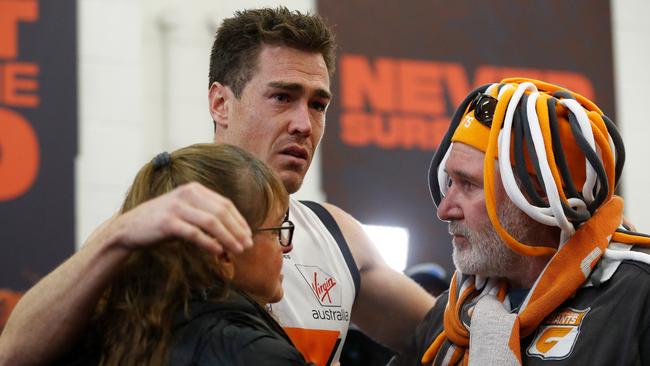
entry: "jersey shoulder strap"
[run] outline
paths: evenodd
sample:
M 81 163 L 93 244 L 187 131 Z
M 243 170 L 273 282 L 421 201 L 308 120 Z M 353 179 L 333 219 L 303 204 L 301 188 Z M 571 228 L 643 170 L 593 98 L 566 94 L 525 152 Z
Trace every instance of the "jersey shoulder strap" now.
M 355 287 L 355 296 L 357 296 L 360 288 L 360 273 L 352 255 L 348 245 L 337 223 L 327 209 L 326 209 L 319 203 L 312 201 L 301 200 L 300 202 L 312 210 L 319 218 L 328 230 L 335 240 L 345 260 L 350 273 L 353 279 Z

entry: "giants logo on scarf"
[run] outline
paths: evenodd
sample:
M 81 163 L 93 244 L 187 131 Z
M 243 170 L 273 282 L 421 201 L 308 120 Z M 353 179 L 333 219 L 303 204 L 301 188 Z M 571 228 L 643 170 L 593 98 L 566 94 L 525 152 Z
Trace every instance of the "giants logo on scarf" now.
M 325 307 L 341 307 L 341 291 L 335 278 L 317 266 L 297 265 L 296 266 L 307 283 L 320 304 Z
M 580 332 L 580 326 L 584 318 L 591 309 L 579 310 L 569 308 L 565 308 L 557 311 L 550 315 L 540 327 L 534 339 L 531 343 L 527 350 L 527 355 L 541 358 L 547 360 L 558 360 L 566 358 L 570 355 Z

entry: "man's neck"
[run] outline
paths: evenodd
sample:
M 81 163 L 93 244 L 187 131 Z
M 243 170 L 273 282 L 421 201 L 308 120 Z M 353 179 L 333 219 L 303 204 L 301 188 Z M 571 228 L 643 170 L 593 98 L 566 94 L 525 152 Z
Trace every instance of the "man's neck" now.
M 550 258 L 542 257 L 526 257 L 520 264 L 518 270 L 513 270 L 506 278 L 510 288 L 523 289 L 530 289 L 533 285 L 544 269 Z
M 530 289 L 542 272 L 551 258 L 550 257 L 530 256 L 522 256 L 520 261 L 514 267 L 512 271 L 506 277 L 511 288 Z M 532 229 L 526 237 L 520 238 L 522 242 L 535 242 L 541 245 L 554 248 L 558 247 L 560 236 L 560 232 L 559 228 L 547 226 L 533 221 L 531 224 Z

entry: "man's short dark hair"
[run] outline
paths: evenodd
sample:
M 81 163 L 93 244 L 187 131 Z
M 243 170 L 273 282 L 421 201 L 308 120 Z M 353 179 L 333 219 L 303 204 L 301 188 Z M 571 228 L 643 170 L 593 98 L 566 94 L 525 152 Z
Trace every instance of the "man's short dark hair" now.
M 246 84 L 252 77 L 257 65 L 258 55 L 263 45 L 274 45 L 285 46 L 304 51 L 322 54 L 327 67 L 329 76 L 332 77 L 335 67 L 335 44 L 333 35 L 321 17 L 313 14 L 304 14 L 297 11 L 291 11 L 284 7 L 273 8 L 266 8 L 238 11 L 234 17 L 225 19 L 217 31 L 211 54 L 209 76 L 209 87 L 215 81 L 230 87 L 237 98 L 239 98 Z

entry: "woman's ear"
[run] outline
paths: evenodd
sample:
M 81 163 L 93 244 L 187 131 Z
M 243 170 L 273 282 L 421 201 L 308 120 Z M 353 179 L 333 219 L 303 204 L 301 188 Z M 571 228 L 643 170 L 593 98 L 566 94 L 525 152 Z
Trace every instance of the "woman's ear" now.
M 222 275 L 226 280 L 230 281 L 234 278 L 235 274 L 235 268 L 233 259 L 232 254 L 228 252 L 224 252 L 216 258 L 218 263 L 221 270 Z

